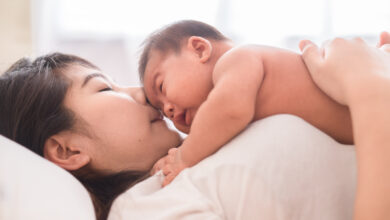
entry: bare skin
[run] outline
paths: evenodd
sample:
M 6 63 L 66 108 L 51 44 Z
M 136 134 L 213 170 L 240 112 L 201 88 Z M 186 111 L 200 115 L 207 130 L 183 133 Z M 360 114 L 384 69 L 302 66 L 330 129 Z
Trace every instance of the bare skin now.
M 350 117 L 348 108 L 337 103 L 332 100 L 317 87 L 312 80 L 308 71 L 300 55 L 286 50 L 275 48 L 258 46 L 255 49 L 259 55 L 259 58 L 263 60 L 264 70 L 264 78 L 256 100 L 256 106 L 255 121 L 271 115 L 283 113 L 292 114 L 302 118 L 342 143 L 349 144 L 353 143 L 351 118 Z
M 153 172 L 160 169 L 167 175 L 163 185 L 169 184 L 180 171 L 186 167 L 192 166 L 213 153 L 239 133 L 251 122 L 271 115 L 283 113 L 297 115 L 315 126 L 342 143 L 353 143 L 351 119 L 348 108 L 332 100 L 315 85 L 300 55 L 283 49 L 253 45 L 235 47 L 228 41 L 211 41 L 198 37 L 190 37 L 179 55 L 173 54 L 162 56 L 156 52 L 152 55 L 145 72 L 145 91 L 150 103 L 164 112 L 174 123 L 177 128 L 185 132 L 189 132 L 187 138 L 179 148 L 170 150 L 169 155 L 155 164 Z M 186 74 L 188 83 L 185 78 L 178 83 L 183 74 Z
M 160 113 L 147 103 L 142 88 L 127 87 L 121 86 L 115 83 L 98 69 L 88 68 L 78 65 L 73 65 L 63 72 L 64 76 L 71 80 L 72 85 L 66 93 L 65 106 L 73 111 L 78 117 L 82 118 L 89 135 L 80 132 L 66 131 L 56 134 L 47 139 L 44 146 L 44 156 L 49 160 L 69 171 L 77 170 L 88 164 L 92 168 L 104 174 L 110 174 L 126 170 L 148 171 L 158 159 L 167 153 L 168 149 L 179 145 L 181 141 L 179 135 L 167 127 Z
M 354 220 L 368 219 L 373 220 L 385 220 L 390 219 L 390 174 L 389 170 L 390 164 L 390 117 L 389 113 L 390 107 L 390 35 L 387 31 L 380 35 L 379 49 L 367 45 L 360 39 L 347 40 L 341 39 L 336 39 L 330 42 L 320 49 L 315 45 L 308 41 L 301 42 L 300 47 L 303 52 L 303 57 L 316 84 L 331 97 L 341 103 L 348 105 L 351 110 L 355 140 L 358 170 L 358 180 L 355 204 Z M 340 58 L 344 58 L 343 62 L 339 62 Z

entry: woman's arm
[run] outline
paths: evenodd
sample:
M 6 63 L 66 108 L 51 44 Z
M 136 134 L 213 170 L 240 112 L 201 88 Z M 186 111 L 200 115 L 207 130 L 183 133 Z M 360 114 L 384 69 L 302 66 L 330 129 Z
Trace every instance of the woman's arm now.
M 355 205 L 355 219 L 374 219 L 381 220 L 390 219 L 390 145 L 390 54 L 382 50 L 369 46 L 360 39 L 349 40 L 335 39 L 320 49 L 310 42 L 306 41 L 301 42 L 300 47 L 303 52 L 303 58 L 316 84 L 326 93 L 340 103 L 348 105 L 351 111 L 357 155 L 358 169 L 358 181 Z

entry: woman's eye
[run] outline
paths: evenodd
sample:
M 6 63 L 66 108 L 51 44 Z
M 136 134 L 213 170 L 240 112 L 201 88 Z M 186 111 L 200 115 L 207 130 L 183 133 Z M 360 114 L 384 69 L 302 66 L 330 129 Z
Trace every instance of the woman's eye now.
M 99 91 L 99 92 L 110 91 L 112 91 L 112 88 L 108 87 L 105 88 L 100 90 Z

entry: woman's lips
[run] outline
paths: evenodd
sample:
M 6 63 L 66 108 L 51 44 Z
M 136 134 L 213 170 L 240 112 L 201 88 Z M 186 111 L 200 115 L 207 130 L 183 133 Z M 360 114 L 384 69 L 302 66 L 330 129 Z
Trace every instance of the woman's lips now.
M 158 118 L 153 120 L 150 122 L 153 123 L 162 121 L 164 120 Z

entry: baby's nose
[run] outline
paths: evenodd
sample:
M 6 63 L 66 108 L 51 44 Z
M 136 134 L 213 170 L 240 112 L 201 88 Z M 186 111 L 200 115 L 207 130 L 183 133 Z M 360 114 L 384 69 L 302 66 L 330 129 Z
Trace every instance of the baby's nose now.
M 165 105 L 164 103 L 163 111 L 166 116 L 170 119 L 173 119 L 174 115 L 174 108 L 172 104 L 168 103 L 166 103 Z

